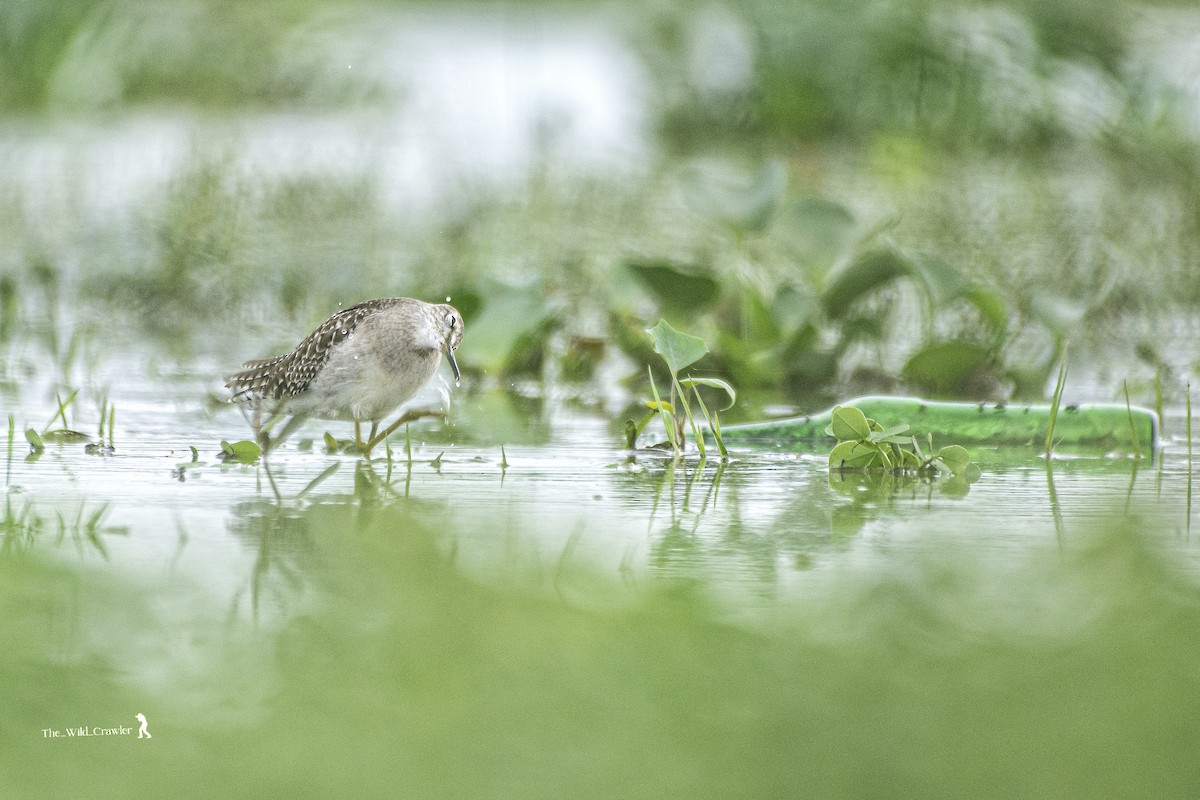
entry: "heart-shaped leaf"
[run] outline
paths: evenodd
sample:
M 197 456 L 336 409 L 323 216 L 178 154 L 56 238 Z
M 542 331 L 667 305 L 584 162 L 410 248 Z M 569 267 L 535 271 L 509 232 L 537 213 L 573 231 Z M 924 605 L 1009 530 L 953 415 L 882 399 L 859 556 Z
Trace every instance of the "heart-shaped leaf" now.
M 663 356 L 674 377 L 680 370 L 694 363 L 707 353 L 708 349 L 704 341 L 698 337 L 683 333 L 673 328 L 665 320 L 661 320 L 652 328 L 647 330 L 653 339 L 655 352 Z
M 938 453 L 938 457 L 953 474 L 959 474 L 965 471 L 971 462 L 968 451 L 964 447 L 957 445 L 949 445 L 940 449 Z

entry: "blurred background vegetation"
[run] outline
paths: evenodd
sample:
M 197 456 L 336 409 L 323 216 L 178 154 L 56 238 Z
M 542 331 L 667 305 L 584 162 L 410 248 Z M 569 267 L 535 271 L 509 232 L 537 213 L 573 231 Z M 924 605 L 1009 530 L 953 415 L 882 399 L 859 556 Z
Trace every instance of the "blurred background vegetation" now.
M 345 794 L 441 796 L 818 797 L 1197 796 L 1195 705 L 1200 629 L 1191 537 L 1191 464 L 1079 459 L 997 470 L 962 498 L 916 483 L 868 491 L 792 454 L 758 454 L 721 468 L 613 456 L 655 356 L 644 330 L 662 318 L 710 345 L 698 371 L 729 379 L 740 395 L 724 422 L 885 390 L 976 400 L 1043 398 L 1064 356 L 1071 359 L 1072 400 L 1153 399 L 1155 379 L 1178 410 L 1200 342 L 1200 16 L 1193 4 L 1076 0 L 794 0 L 417 4 L 315 0 L 5 0 L 0 5 L 0 395 L 12 412 L 0 541 L 0 792 L 7 796 L 174 794 L 327 796 Z M 239 421 L 204 419 L 201 395 L 241 360 L 283 351 L 340 305 L 391 294 L 452 298 L 468 320 L 456 424 L 416 444 L 418 468 L 348 463 L 313 450 L 280 465 L 287 499 L 271 499 L 265 467 L 214 463 L 209 451 Z M 22 462 L 19 430 L 81 386 L 81 397 L 118 405 L 117 458 L 94 458 L 63 447 Z M 157 739 L 62 743 L 39 738 L 45 726 L 130 724 L 140 708 Z
M 1194 310 L 1200 304 L 1196 36 L 1200 20 L 1189 4 L 1117 2 L 832 2 L 465 4 L 266 2 L 12 1 L 0 13 L 0 233 L 5 323 L 64 317 L 48 300 L 47 280 L 81 331 L 112 321 L 188 352 L 264 336 L 282 348 L 336 306 L 388 293 L 455 297 L 475 332 L 460 360 L 485 385 L 529 378 L 586 386 L 600 375 L 644 381 L 648 327 L 660 317 L 707 340 L 713 352 L 699 367 L 725 376 L 746 393 L 745 414 L 772 404 L 811 406 L 850 392 L 899 390 L 970 399 L 1042 398 L 1064 352 L 1103 400 L 1127 378 L 1142 401 L 1157 374 L 1175 399 L 1194 364 Z

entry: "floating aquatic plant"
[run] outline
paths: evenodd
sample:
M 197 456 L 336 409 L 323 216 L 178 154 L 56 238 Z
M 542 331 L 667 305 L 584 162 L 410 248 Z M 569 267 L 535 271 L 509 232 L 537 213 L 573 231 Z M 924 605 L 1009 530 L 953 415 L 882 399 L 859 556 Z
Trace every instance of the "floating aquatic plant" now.
M 249 440 L 242 440 L 231 443 L 222 439 L 221 444 L 221 451 L 217 454 L 222 461 L 232 461 L 240 463 L 252 463 L 258 460 L 262 454 L 262 449 L 256 442 Z
M 972 463 L 968 451 L 960 445 L 947 445 L 934 452 L 931 435 L 928 440 L 927 450 L 923 450 L 915 437 L 903 435 L 909 430 L 909 425 L 901 424 L 885 429 L 878 423 L 853 406 L 837 406 L 832 413 L 832 420 L 825 432 L 839 440 L 828 456 L 829 470 L 877 471 L 915 474 L 929 476 L 941 474 L 967 477 L 968 482 L 979 478 L 979 468 Z

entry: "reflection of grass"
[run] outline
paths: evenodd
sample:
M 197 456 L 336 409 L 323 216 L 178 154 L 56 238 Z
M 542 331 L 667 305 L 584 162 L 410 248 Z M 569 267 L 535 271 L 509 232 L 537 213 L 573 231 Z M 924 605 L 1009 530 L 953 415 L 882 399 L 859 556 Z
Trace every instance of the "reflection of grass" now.
M 1200 593 L 1155 556 L 1146 540 L 1116 529 L 1075 538 L 1060 557 L 1005 566 L 936 542 L 909 547 L 905 570 L 847 570 L 747 629 L 720 621 L 701 584 L 646 585 L 635 591 L 582 578 L 579 567 L 558 568 L 554 591 L 519 590 L 494 577 L 481 584 L 463 577 L 443 549 L 446 539 L 400 511 L 324 504 L 262 533 L 288 549 L 293 564 L 271 600 L 283 620 L 243 627 L 174 584 L 177 606 L 162 607 L 159 586 L 114 586 L 112 575 L 77 575 L 30 560 L 0 562 L 0 697 L 9 711 L 0 741 L 8 757 L 0 786 L 7 797 L 84 785 L 94 797 L 124 796 L 135 760 L 141 780 L 163 792 L 205 796 L 260 795 L 291 786 L 292 794 L 451 797 L 875 796 L 974 797 L 1053 794 L 1064 785 L 1084 794 L 1183 797 L 1196 779 L 1190 730 L 1200 652 Z M 66 724 L 108 724 L 141 709 L 151 719 L 155 747 L 136 749 L 131 741 L 97 742 L 69 759 L 39 731 Z
M 106 520 L 110 506 L 107 502 L 90 509 L 85 502 L 77 505 L 72 513 L 65 515 L 61 509 L 54 512 L 55 532 L 52 542 L 44 541 L 44 535 L 52 528 L 47 518 L 37 511 L 31 501 L 5 493 L 4 514 L 0 519 L 0 554 L 31 553 L 35 548 L 49 544 L 57 546 L 69 541 L 79 553 L 89 550 L 108 560 L 108 550 L 104 538 L 115 535 L 126 535 L 129 531 L 126 527 L 107 525 Z

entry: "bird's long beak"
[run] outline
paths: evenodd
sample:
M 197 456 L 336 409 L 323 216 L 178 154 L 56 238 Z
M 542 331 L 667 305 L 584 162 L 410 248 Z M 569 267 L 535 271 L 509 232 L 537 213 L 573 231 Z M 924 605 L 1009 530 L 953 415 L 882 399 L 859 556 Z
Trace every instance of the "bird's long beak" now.
M 455 378 L 456 386 L 460 383 L 460 370 L 457 364 L 453 351 L 448 342 L 447 342 L 444 348 L 444 352 L 451 367 Z

